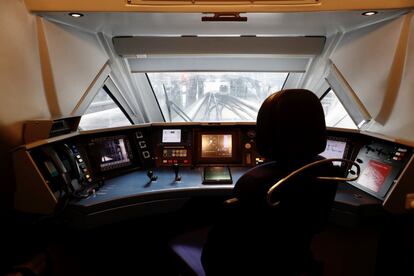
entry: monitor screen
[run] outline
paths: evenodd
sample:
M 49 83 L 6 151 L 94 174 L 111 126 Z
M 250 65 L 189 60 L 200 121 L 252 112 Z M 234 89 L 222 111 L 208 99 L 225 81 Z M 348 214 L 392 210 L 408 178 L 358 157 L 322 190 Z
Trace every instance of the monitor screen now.
M 347 143 L 345 141 L 341 141 L 330 139 L 329 140 L 328 138 L 326 147 L 324 153 L 323 151 L 320 155 L 328 159 L 333 158 L 344 158 L 344 156 L 346 148 Z M 333 162 L 334 165 L 336 165 L 340 166 L 342 162 Z
M 181 129 L 163 129 L 162 138 L 162 143 L 181 143 Z
M 131 165 L 133 157 L 131 153 L 128 137 L 124 136 L 115 136 L 113 137 L 98 138 L 94 140 L 99 160 L 99 166 L 102 171 L 105 171 L 117 168 L 124 167 Z
M 380 191 L 387 179 L 390 174 L 392 169 L 391 165 L 375 160 L 369 160 L 367 165 L 361 174 L 357 181 L 358 184 L 376 193 Z
M 233 154 L 232 153 L 232 134 L 201 134 L 201 158 L 232 158 Z

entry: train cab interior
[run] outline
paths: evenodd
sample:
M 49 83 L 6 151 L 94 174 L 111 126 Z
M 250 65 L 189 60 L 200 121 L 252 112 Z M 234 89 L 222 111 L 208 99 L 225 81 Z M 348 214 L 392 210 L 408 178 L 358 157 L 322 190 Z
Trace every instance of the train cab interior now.
M 275 160 L 283 166 L 292 161 L 289 156 L 306 152 L 316 130 L 309 121 L 307 109 L 293 105 L 283 118 L 276 117 L 262 130 L 257 123 L 259 111 L 269 96 L 292 95 L 298 91 L 308 91 L 322 109 L 326 127 L 326 146 L 318 152 L 320 158 L 332 159 L 336 188 L 326 224 L 311 240 L 310 250 L 316 270 L 287 275 L 342 276 L 414 275 L 414 225 L 413 220 L 414 198 L 414 0 L 381 1 L 377 0 L 99 0 L 1 0 L 0 5 L 0 131 L 1 217 L 2 225 L 0 275 L 161 275 L 165 276 L 206 275 L 198 254 L 193 264 L 172 245 L 190 232 L 197 239 L 200 254 L 209 231 L 228 210 L 238 205 L 233 190 L 248 173 Z M 309 193 L 300 195 L 303 205 L 288 203 L 305 213 L 318 204 L 319 196 Z M 279 158 L 262 149 L 261 139 L 276 144 L 285 158 Z M 279 122 L 283 122 L 283 131 L 291 135 L 285 144 L 271 137 Z M 249 272 L 253 275 L 273 275 L 258 267 Z M 235 227 L 232 233 L 243 241 L 242 229 Z M 305 164 L 292 175 L 307 169 Z M 277 204 L 269 201 L 270 208 L 278 208 Z M 275 182 L 268 194 L 280 185 Z M 259 253 L 250 251 L 245 253 L 252 256 Z M 267 255 L 266 262 L 276 261 Z

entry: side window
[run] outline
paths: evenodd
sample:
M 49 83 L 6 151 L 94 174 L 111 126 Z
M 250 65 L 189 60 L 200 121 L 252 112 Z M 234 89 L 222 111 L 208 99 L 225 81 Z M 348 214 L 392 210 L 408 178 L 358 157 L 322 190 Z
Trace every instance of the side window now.
M 132 121 L 127 115 L 122 108 L 117 102 L 108 89 L 105 84 L 99 91 L 94 98 L 82 116 L 79 125 L 80 130 L 87 130 L 103 128 L 107 128 L 125 126 L 132 125 Z
M 346 110 L 343 105 L 339 100 L 335 93 L 331 88 L 321 97 L 321 103 L 323 107 L 326 121 L 326 125 L 330 127 L 334 127 L 352 129 L 358 129 L 357 125 L 354 122 Z

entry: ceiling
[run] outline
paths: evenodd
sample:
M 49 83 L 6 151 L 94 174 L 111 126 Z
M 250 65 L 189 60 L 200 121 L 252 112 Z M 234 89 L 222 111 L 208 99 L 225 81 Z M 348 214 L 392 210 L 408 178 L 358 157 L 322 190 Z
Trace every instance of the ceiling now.
M 407 12 L 403 10 L 384 10 L 373 16 L 361 16 L 362 11 L 336 12 L 306 12 L 284 13 L 250 13 L 241 15 L 249 17 L 247 22 L 202 22 L 201 17 L 206 15 L 199 13 L 148 13 L 126 12 L 100 12 L 84 13 L 84 17 L 74 18 L 63 12 L 38 13 L 49 20 L 73 26 L 82 30 L 94 33 L 101 32 L 109 36 L 173 36 L 190 35 L 223 36 L 255 35 L 260 36 L 328 36 L 337 32 L 343 32 L 397 17 Z

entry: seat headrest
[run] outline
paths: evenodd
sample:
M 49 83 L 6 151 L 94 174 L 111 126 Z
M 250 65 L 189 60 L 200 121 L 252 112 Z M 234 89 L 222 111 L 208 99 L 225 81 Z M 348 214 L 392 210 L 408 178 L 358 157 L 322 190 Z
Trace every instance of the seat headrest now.
M 258 113 L 256 128 L 257 138 L 256 140 L 258 153 L 267 158 L 274 160 L 288 160 L 305 159 L 310 158 L 324 151 L 326 144 L 326 128 L 324 114 L 322 106 L 317 96 L 309 90 L 301 89 L 290 89 L 280 91 L 272 94 L 264 101 Z

